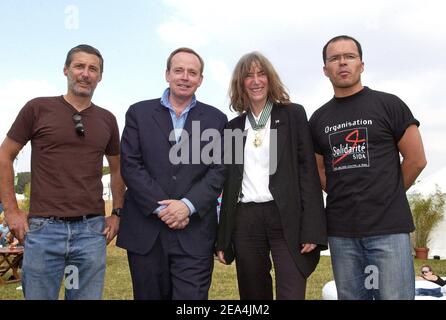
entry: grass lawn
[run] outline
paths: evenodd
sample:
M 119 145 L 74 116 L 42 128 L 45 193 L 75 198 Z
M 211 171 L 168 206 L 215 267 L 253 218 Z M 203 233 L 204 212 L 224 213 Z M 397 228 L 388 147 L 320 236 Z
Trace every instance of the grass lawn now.
M 129 272 L 126 252 L 113 244 L 108 247 L 107 266 L 104 293 L 104 299 L 132 299 L 132 290 L 130 274 Z M 209 298 L 213 300 L 218 299 L 224 300 L 231 299 L 239 299 L 236 280 L 235 265 L 225 266 L 215 260 L 215 265 L 212 284 L 210 289 Z M 321 291 L 324 284 L 332 279 L 331 264 L 329 257 L 322 256 L 316 271 L 312 274 L 307 283 L 307 288 L 306 299 L 321 299 Z M 0 300 L 18 300 L 23 299 L 22 291 L 16 290 L 20 283 L 11 284 L 0 286 Z M 423 264 L 427 263 L 432 266 L 436 274 L 446 276 L 446 260 L 420 260 L 414 259 L 415 269 L 418 272 Z M 60 297 L 63 297 L 62 290 Z

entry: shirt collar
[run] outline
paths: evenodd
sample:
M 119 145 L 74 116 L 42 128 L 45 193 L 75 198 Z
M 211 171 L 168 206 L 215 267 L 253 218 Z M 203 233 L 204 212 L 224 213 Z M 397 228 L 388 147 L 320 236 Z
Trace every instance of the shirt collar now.
M 171 88 L 166 88 L 162 96 L 160 101 L 163 106 L 172 111 L 175 112 L 174 108 L 172 106 L 169 101 L 170 89 Z M 181 115 L 185 114 L 186 113 L 191 109 L 196 106 L 197 101 L 196 98 L 195 94 L 194 94 L 189 105 L 184 109 Z

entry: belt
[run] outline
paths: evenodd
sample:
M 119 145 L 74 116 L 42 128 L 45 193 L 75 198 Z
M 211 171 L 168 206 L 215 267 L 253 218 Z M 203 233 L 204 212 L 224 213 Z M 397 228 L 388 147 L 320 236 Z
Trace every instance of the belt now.
M 272 201 L 262 202 L 241 202 L 241 200 L 238 204 L 239 206 L 246 207 L 263 206 L 268 206 L 275 205 L 275 201 L 273 199 Z
M 49 219 L 57 221 L 68 222 L 75 222 L 82 221 L 85 219 L 89 219 L 97 217 L 102 216 L 101 214 L 90 214 L 86 215 L 73 217 L 65 217 L 49 216 L 45 217 L 41 216 L 32 216 L 32 218 L 38 218 Z

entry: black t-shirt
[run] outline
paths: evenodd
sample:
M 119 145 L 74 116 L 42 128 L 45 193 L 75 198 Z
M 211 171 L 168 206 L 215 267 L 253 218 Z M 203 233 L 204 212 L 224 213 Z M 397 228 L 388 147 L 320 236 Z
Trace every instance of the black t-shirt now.
M 440 286 L 445 286 L 446 284 L 446 280 L 443 280 L 441 277 L 437 276 L 437 280 L 430 280 L 423 277 L 424 279 L 437 284 Z
M 323 155 L 327 182 L 327 198 L 326 211 L 329 236 L 356 237 L 412 232 L 414 228 L 412 217 L 404 188 L 397 145 L 408 126 L 414 124 L 419 126 L 419 122 L 415 119 L 406 104 L 394 95 L 365 88 L 352 96 L 341 98 L 334 98 L 316 111 L 309 120 L 316 153 Z

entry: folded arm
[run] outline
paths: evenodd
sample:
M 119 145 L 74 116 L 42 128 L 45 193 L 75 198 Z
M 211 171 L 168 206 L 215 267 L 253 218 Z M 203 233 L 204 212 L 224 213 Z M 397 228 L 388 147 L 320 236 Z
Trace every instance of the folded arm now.
M 401 165 L 402 172 L 405 190 L 407 191 L 414 182 L 421 172 L 425 167 L 427 163 L 426 159 L 423 145 L 420 133 L 416 125 L 410 125 L 406 130 L 404 134 L 398 143 L 398 148 L 403 158 Z

